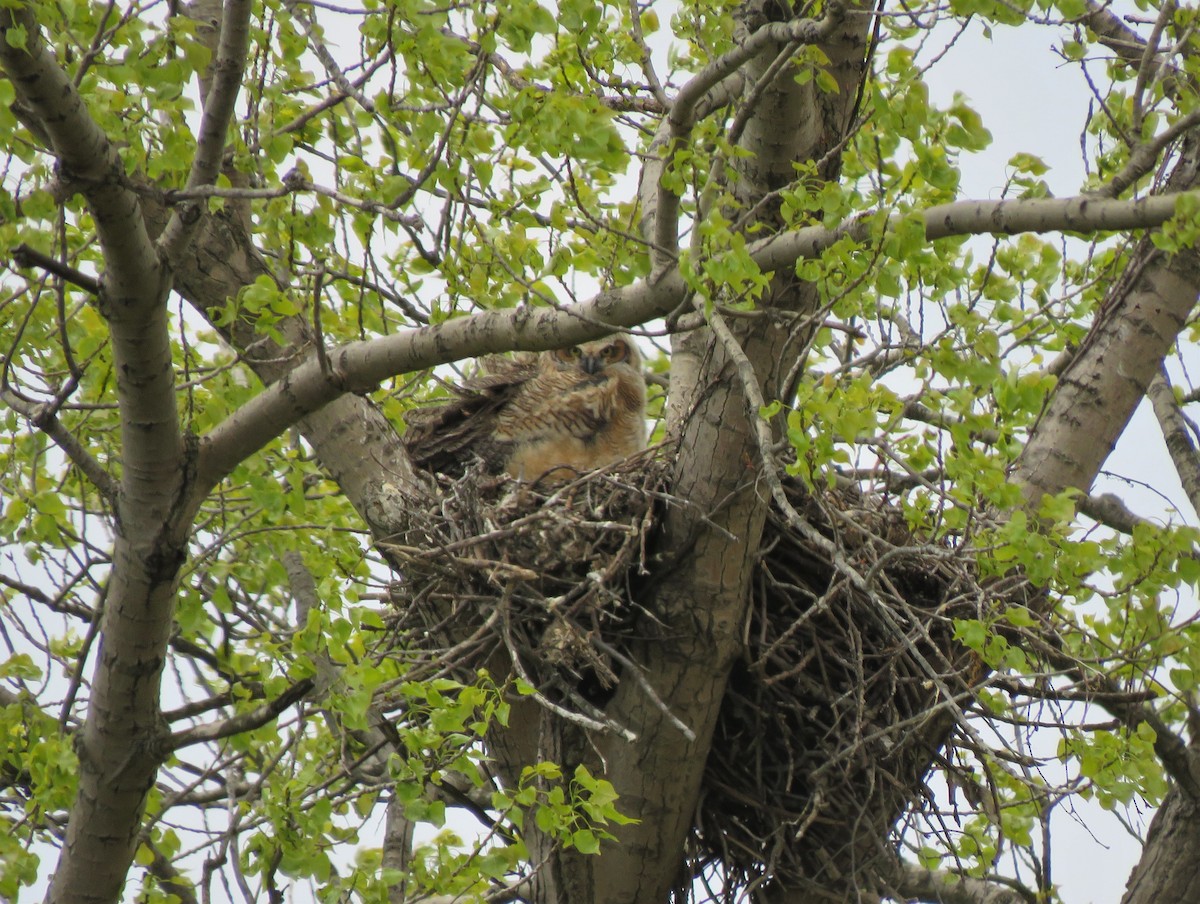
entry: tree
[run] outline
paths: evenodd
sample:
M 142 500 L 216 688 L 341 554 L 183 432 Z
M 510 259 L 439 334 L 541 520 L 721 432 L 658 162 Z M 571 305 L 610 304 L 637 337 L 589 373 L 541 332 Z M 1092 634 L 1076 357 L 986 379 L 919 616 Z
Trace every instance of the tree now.
M 0 202 L 0 245 L 13 253 L 3 279 L 3 618 L 0 897 L 11 898 L 46 871 L 51 901 L 278 899 L 299 884 L 321 899 L 655 903 L 670 899 L 1016 901 L 1053 898 L 1049 814 L 1066 800 L 1159 805 L 1125 900 L 1195 900 L 1200 771 L 1190 739 L 1199 653 L 1189 594 L 1200 577 L 1189 518 L 1159 523 L 1090 488 L 1138 403 L 1148 395 L 1192 509 L 1200 508 L 1200 475 L 1183 357 L 1195 337 L 1198 146 L 1192 7 L 1152 2 L 1127 19 L 1096 3 L 790 4 L 776 0 L 662 3 L 338 4 L 235 0 L 168 6 L 10 1 L 0 8 L 0 129 L 7 156 Z M 658 350 L 657 452 L 560 493 L 467 478 L 436 483 L 412 470 L 400 438 L 406 410 L 440 391 L 432 369 L 483 354 L 565 346 L 626 328 Z M 1086 185 L 1058 185 L 1032 148 L 1008 161 L 1001 200 L 960 199 L 958 163 L 990 142 L 965 96 L 937 107 L 924 81 L 941 48 L 970 23 L 1043 30 L 1091 93 Z M 601 550 L 556 596 L 550 547 L 564 560 Z M 449 807 L 479 822 L 476 840 L 442 828 Z M 1054 722 L 1054 752 L 1026 746 Z

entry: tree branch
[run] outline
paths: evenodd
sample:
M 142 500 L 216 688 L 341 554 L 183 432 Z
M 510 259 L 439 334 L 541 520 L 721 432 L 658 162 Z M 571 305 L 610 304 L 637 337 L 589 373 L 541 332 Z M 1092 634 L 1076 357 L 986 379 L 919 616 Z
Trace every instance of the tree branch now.
M 773 52 L 783 45 L 791 43 L 804 45 L 820 43 L 846 15 L 845 4 L 840 0 L 826 4 L 826 15 L 821 20 L 797 19 L 785 22 L 770 22 L 755 30 L 745 41 L 710 63 L 679 90 L 672 104 L 668 119 L 672 124 L 673 134 L 684 136 L 694 123 L 694 113 L 709 91 L 733 74 L 747 62 L 765 52 Z
M 1154 228 L 1174 217 L 1177 202 L 1184 195 L 1200 196 L 1200 192 L 1189 191 L 1149 196 L 1130 200 L 1104 199 L 1089 195 L 1046 199 L 967 200 L 938 205 L 906 216 L 921 216 L 923 220 L 928 241 L 971 235 L 1064 232 L 1093 233 Z M 749 245 L 750 254 L 765 272 L 792 266 L 799 259 L 813 257 L 842 238 L 866 239 L 870 234 L 870 213 L 831 228 L 812 226 L 783 232 Z M 896 226 L 906 215 L 895 213 L 888 217 L 888 226 Z
M 1065 654 L 1051 658 L 1057 664 L 1066 666 L 1072 675 L 1085 686 L 1099 691 L 1094 698 L 1095 702 L 1121 722 L 1131 734 L 1143 723 L 1153 728 L 1155 736 L 1153 747 L 1164 767 L 1182 790 L 1193 800 L 1200 800 L 1200 752 L 1192 748 L 1169 726 L 1151 705 L 1128 697 L 1114 681 L 1106 676 L 1098 676 L 1087 671 Z
M 381 865 L 383 869 L 395 870 L 403 876 L 407 875 L 412 859 L 413 851 L 414 823 L 404 815 L 405 804 L 393 790 L 386 803 Z M 403 904 L 407 901 L 406 888 L 407 882 L 403 879 L 389 887 L 388 891 L 390 904 Z
M 1101 42 L 1123 60 L 1141 72 L 1144 66 L 1150 66 L 1145 78 L 1158 78 L 1161 74 L 1165 79 L 1164 94 L 1169 97 L 1175 93 L 1174 81 L 1183 75 L 1175 66 L 1163 61 L 1153 61 L 1145 57 L 1147 42 L 1135 31 L 1127 26 L 1113 11 L 1110 4 L 1096 0 L 1089 0 L 1086 23 L 1098 36 Z
M 1200 123 L 1200 111 L 1194 111 L 1177 121 L 1148 141 L 1138 143 L 1131 151 L 1129 159 L 1124 167 L 1102 188 L 1094 194 L 1103 197 L 1117 197 L 1156 166 L 1164 149 Z
M 151 852 L 152 858 L 146 869 L 158 880 L 159 887 L 165 892 L 178 898 L 180 904 L 199 904 L 193 886 L 187 876 L 180 872 L 158 847 L 143 838 L 143 842 Z
M 305 678 L 295 683 L 276 699 L 249 712 L 239 714 L 224 720 L 172 733 L 166 742 L 166 746 L 173 752 L 190 745 L 221 739 L 257 729 L 273 721 L 288 708 L 303 699 L 316 686 L 313 678 Z
M 249 20 L 252 7 L 252 0 L 227 0 L 222 17 L 217 57 L 211 68 L 211 86 L 206 98 L 198 135 L 197 148 L 185 190 L 212 184 L 220 172 L 229 129 L 249 47 Z M 202 200 L 195 200 L 177 209 L 157 242 L 158 249 L 165 260 L 174 263 L 178 258 L 183 246 L 189 242 L 200 221 Z
M 37 405 L 26 402 L 7 390 L 0 388 L 0 403 L 4 404 L 28 419 L 35 427 L 47 435 L 93 485 L 110 505 L 115 505 L 118 499 L 119 485 L 109 472 L 89 453 L 76 436 L 63 426 L 56 413 L 58 406 L 52 403 Z
M 23 243 L 11 250 L 12 260 L 17 266 L 29 269 L 42 269 L 80 288 L 94 296 L 99 295 L 101 286 L 97 279 L 35 249 Z
M 845 7 L 840 1 L 827 4 L 826 15 L 820 20 L 802 19 L 764 24 L 734 48 L 710 63 L 683 86 L 672 101 L 668 115 L 659 128 L 651 147 L 652 156 L 642 171 L 640 192 L 643 203 L 642 232 L 651 239 L 651 271 L 656 273 L 676 264 L 678 255 L 678 227 L 680 195 L 662 182 L 675 150 L 687 139 L 698 118 L 697 112 L 718 86 L 737 73 L 745 63 L 763 53 L 773 52 L 785 44 L 815 44 L 827 38 L 845 17 Z
M 1163 0 L 1149 37 L 1145 42 L 1141 58 L 1137 64 L 1136 80 L 1132 98 L 1133 104 L 1131 128 L 1131 134 L 1137 135 L 1141 132 L 1145 114 L 1145 94 L 1150 75 L 1154 69 L 1153 64 L 1154 57 L 1158 54 L 1163 31 L 1167 23 L 1173 19 L 1176 8 L 1174 0 Z
M 150 239 L 139 197 L 130 186 L 115 146 L 90 116 L 72 80 L 56 62 L 28 5 L 0 6 L 0 64 L 27 110 L 40 121 L 56 155 L 64 182 L 82 192 L 96 228 L 105 263 L 98 302 L 111 334 L 123 462 L 116 514 L 116 540 L 102 615 L 103 655 L 96 658 L 86 719 L 77 736 L 79 781 L 59 859 L 46 900 L 53 902 L 109 902 L 118 898 L 137 846 L 137 827 L 162 757 L 165 729 L 159 719 L 161 674 L 172 632 L 176 582 L 196 506 L 189 507 L 183 490 L 190 478 L 178 416 L 166 304 L 171 280 Z
M 354 197 L 338 190 L 315 183 L 294 170 L 286 173 L 280 186 L 268 188 L 224 187 L 203 185 L 165 192 L 165 202 L 169 204 L 213 197 L 243 200 L 269 200 L 302 191 L 309 191 L 329 198 L 340 204 L 380 216 L 390 221 L 416 228 L 424 224 L 419 214 L 400 212 L 388 204 L 368 199 Z
M 64 181 L 79 188 L 88 200 L 108 266 L 106 281 L 109 293 L 121 300 L 160 296 L 157 261 L 148 238 L 136 195 L 130 190 L 116 149 L 89 115 L 75 85 L 51 55 L 35 17 L 27 6 L 0 8 L 0 64 L 16 90 L 21 102 L 38 120 L 59 159 Z M 154 274 L 153 292 L 147 293 L 142 277 Z
M 1065 370 L 1012 470 L 1012 479 L 1021 487 L 1030 505 L 1072 487 L 1087 492 L 1196 303 L 1195 251 L 1183 251 L 1167 260 L 1145 240 L 1134 254 L 1126 278 L 1111 290 L 1078 353 Z
M 204 493 L 247 456 L 301 418 L 345 392 L 363 392 L 396 375 L 471 356 L 514 350 L 538 351 L 577 344 L 664 315 L 682 299 L 685 289 L 681 275 L 674 271 L 653 284 L 645 281 L 623 288 L 604 291 L 586 302 L 557 308 L 529 308 L 486 312 L 373 340 L 348 344 L 328 353 L 329 371 L 323 371 L 315 354 L 221 423 L 201 443 L 196 493 Z
M 1161 428 L 1169 454 L 1194 511 L 1200 513 L 1200 460 L 1186 419 L 1176 399 L 1174 391 L 1167 379 L 1165 371 L 1161 368 L 1149 384 L 1148 395 Z
M 622 288 L 604 291 L 582 303 L 559 307 L 486 312 L 380 338 L 348 344 L 328 353 L 331 371 L 325 372 L 313 356 L 217 426 L 202 442 L 197 493 L 205 493 L 241 461 L 302 418 L 345 392 L 365 392 L 393 376 L 468 357 L 513 350 L 537 351 L 576 344 L 667 314 L 683 300 L 688 289 L 679 271 L 674 269 Z M 1061 231 L 1087 232 L 1158 226 L 1174 214 L 1176 194 L 1132 200 L 1100 200 L 1090 197 L 958 202 L 933 207 L 922 214 L 929 240 L 966 235 Z M 857 219 L 837 228 L 805 227 L 757 242 L 748 248 L 763 271 L 790 269 L 800 259 L 815 256 L 844 236 L 867 237 L 868 221 Z

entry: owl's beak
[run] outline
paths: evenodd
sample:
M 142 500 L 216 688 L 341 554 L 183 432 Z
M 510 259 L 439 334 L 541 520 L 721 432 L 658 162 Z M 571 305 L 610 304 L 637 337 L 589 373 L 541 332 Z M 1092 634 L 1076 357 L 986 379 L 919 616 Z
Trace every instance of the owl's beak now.
M 584 372 L 591 375 L 595 375 L 601 372 L 605 366 L 602 358 L 596 355 L 582 354 L 579 360 L 579 365 Z

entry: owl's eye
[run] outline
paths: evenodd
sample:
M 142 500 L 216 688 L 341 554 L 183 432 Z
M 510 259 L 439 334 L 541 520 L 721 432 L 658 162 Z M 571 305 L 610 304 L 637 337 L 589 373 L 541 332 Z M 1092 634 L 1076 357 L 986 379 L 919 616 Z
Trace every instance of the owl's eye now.
M 617 341 L 607 346 L 602 351 L 602 357 L 607 362 L 617 362 L 625 359 L 629 350 L 624 342 Z
M 557 350 L 557 356 L 564 361 L 573 361 L 579 359 L 583 353 L 578 346 L 573 346 L 568 348 Z

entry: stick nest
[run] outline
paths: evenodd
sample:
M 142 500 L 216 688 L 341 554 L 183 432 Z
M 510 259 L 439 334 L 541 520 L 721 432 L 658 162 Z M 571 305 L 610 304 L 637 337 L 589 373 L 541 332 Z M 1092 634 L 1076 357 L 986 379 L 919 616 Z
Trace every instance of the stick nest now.
M 523 483 L 473 467 L 458 477 L 437 474 L 422 505 L 410 509 L 401 541 L 380 544 L 402 578 L 392 589 L 411 645 L 416 630 L 419 648 L 464 676 L 484 667 L 497 671 L 497 656 L 507 656 L 519 676 L 542 689 L 554 684 L 554 696 L 573 698 L 591 711 L 615 683 L 625 634 L 632 629 L 637 610 L 630 584 L 646 571 L 647 542 L 651 536 L 668 469 L 649 451 L 572 481 L 551 486 Z M 596 728 L 590 715 L 583 724 Z
M 879 876 L 887 875 L 896 852 L 882 843 L 900 816 L 915 803 L 905 796 L 923 774 L 954 723 L 957 709 L 944 703 L 968 685 L 977 663 L 954 640 L 954 619 L 980 617 L 985 602 L 970 553 L 922 541 L 909 530 L 900 507 L 856 491 L 808 493 L 796 482 L 785 486 L 793 510 L 807 526 L 803 532 L 776 505 L 770 510 L 752 593 L 744 656 L 731 674 L 706 769 L 705 796 L 693 834 L 699 866 L 716 861 L 725 867 L 728 886 L 782 877 L 791 888 L 810 881 L 815 892 L 847 878 L 847 864 L 860 879 L 877 863 Z
M 941 739 L 929 724 L 944 713 L 946 694 L 959 692 L 971 661 L 953 642 L 953 618 L 978 617 L 984 602 L 969 555 L 915 538 L 893 503 L 854 491 L 809 493 L 793 482 L 786 487 L 793 513 L 771 509 L 754 578 L 742 657 L 733 670 L 715 732 L 689 851 L 694 871 L 718 862 L 724 869 L 726 892 L 777 876 L 791 884 L 827 881 L 845 867 L 887 853 L 878 841 L 912 803 L 898 789 L 914 787 L 909 772 L 926 767 Z M 635 603 L 654 546 L 654 529 L 672 500 L 665 490 L 668 466 L 650 452 L 562 486 L 540 487 L 470 471 L 458 479 L 438 475 L 424 504 L 415 507 L 404 534 L 384 547 L 402 577 L 393 588 L 405 637 L 401 645 L 437 668 L 467 677 L 483 666 L 500 675 L 511 670 L 538 689 L 538 701 L 580 726 L 624 731 L 604 716 L 603 705 L 617 681 L 628 680 L 633 664 L 627 654 L 636 631 L 644 638 L 654 618 Z

